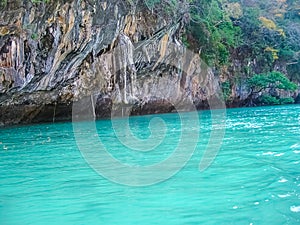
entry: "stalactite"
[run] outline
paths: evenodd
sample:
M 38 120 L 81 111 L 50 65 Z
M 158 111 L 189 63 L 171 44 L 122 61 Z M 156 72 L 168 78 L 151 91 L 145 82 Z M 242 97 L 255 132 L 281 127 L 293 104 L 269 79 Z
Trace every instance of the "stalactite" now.
M 119 72 L 119 79 L 115 78 L 115 82 L 118 83 L 118 82 L 123 85 L 120 85 L 121 90 L 122 95 L 122 99 L 125 104 L 128 104 L 131 99 L 134 98 L 136 81 L 136 70 L 134 65 L 133 54 L 133 45 L 129 37 L 122 33 L 119 37 L 119 44 L 114 54 L 115 54 L 114 61 L 114 65 L 118 67 L 113 70 Z
M 127 17 L 126 15 L 125 22 L 126 26 L 125 24 L 124 34 L 128 36 L 129 37 L 134 37 L 132 36 L 136 33 L 137 25 L 135 17 L 135 15 L 128 15 Z
M 160 42 L 159 48 L 160 54 L 160 56 L 155 65 L 153 66 L 152 71 L 157 67 L 159 63 L 161 63 L 166 53 L 166 51 L 168 43 L 169 38 L 169 34 L 168 33 L 164 35 Z
M 123 73 L 123 80 L 124 84 L 123 95 L 124 103 L 127 104 L 128 104 L 127 97 L 127 75 L 126 68 L 125 66 Z
M 90 96 L 91 98 L 92 109 L 93 115 L 93 119 L 96 119 L 95 104 L 94 103 L 94 96 L 92 95 Z

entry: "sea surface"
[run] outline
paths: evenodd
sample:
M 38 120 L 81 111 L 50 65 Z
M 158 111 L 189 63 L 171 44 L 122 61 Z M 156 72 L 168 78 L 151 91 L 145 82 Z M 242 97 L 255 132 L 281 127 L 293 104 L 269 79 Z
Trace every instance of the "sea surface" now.
M 0 129 L 0 225 L 95 224 L 132 224 L 151 225 L 155 224 L 168 225 L 230 224 L 247 225 L 266 224 L 279 225 L 288 224 L 295 225 L 300 224 L 300 105 L 286 106 L 252 108 L 228 109 L 225 117 L 213 126 L 214 121 L 211 111 L 202 111 L 197 114 L 197 120 L 188 113 L 139 116 L 109 120 L 100 120 L 94 123 L 94 128 L 88 129 L 89 122 L 41 124 Z M 96 154 L 94 163 L 84 154 L 90 149 Z M 202 159 L 210 161 L 205 168 L 199 169 L 199 165 Z M 97 151 L 107 151 L 106 155 L 97 155 Z M 109 163 L 108 156 L 120 164 Z M 158 170 L 150 165 L 163 165 Z M 178 154 L 173 154 L 178 147 L 182 151 Z M 99 169 L 90 164 L 99 163 Z M 182 135 L 186 131 L 193 135 Z M 185 157 L 186 152 L 192 157 Z M 149 168 L 145 173 L 142 168 Z M 176 162 L 181 166 L 175 167 Z M 155 179 L 162 176 L 161 180 Z

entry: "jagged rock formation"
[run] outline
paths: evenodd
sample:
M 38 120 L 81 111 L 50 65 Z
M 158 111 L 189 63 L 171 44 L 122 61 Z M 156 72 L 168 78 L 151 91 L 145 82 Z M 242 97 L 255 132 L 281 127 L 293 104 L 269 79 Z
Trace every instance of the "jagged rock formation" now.
M 180 40 L 180 33 L 184 24 L 184 13 L 159 16 L 147 9 L 144 4 L 134 5 L 127 1 L 114 0 L 104 1 L 83 0 L 61 1 L 34 4 L 29 1 L 14 0 L 1 9 L 0 32 L 0 125 L 71 119 L 72 102 L 80 100 L 83 96 L 91 96 L 91 100 L 95 106 L 95 117 L 106 117 L 110 115 L 112 107 L 132 105 L 132 114 L 167 112 L 174 110 L 174 105 L 190 98 L 195 104 L 197 108 L 207 108 L 207 99 L 215 95 L 218 89 L 218 82 L 210 69 L 206 67 L 198 55 L 186 50 Z

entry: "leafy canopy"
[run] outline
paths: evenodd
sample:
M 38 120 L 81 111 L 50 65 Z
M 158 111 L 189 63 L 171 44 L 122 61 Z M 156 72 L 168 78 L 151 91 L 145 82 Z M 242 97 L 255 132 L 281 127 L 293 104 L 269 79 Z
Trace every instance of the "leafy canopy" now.
M 257 74 L 253 76 L 248 80 L 248 84 L 254 93 L 255 92 L 260 92 L 265 89 L 270 88 L 271 88 L 294 91 L 297 89 L 297 85 L 293 82 L 290 81 L 285 75 L 280 72 L 276 71 L 275 71 L 264 74 Z

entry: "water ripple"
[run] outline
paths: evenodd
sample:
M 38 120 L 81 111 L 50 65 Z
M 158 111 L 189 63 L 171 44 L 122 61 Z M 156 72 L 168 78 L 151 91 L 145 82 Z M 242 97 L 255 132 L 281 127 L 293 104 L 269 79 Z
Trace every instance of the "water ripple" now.
M 299 169 L 300 157 L 299 129 L 300 125 L 300 106 L 292 106 L 238 109 L 227 110 L 226 133 L 220 152 L 211 166 L 201 174 L 198 169 L 199 162 L 207 145 L 211 130 L 210 112 L 201 112 L 201 129 L 199 130 L 200 138 L 195 154 L 185 167 L 171 179 L 153 186 L 141 188 L 135 188 L 114 184 L 95 173 L 83 159 L 76 145 L 71 123 L 46 124 L 0 129 L 0 212 L 1 224 L 73 224 L 163 224 L 167 225 L 198 224 L 300 224 L 300 173 Z M 114 157 L 127 163 L 142 166 L 163 160 L 171 153 L 181 131 L 175 115 L 160 115 L 170 127 L 170 139 L 153 151 L 147 152 L 132 151 L 119 143 L 112 130 L 109 120 L 97 121 L 99 136 L 108 147 L 110 152 Z M 141 139 L 149 136 L 148 122 L 151 116 L 131 118 L 132 131 Z M 90 147 L 94 147 L 94 143 L 89 143 Z M 130 174 L 125 174 L 130 179 Z

